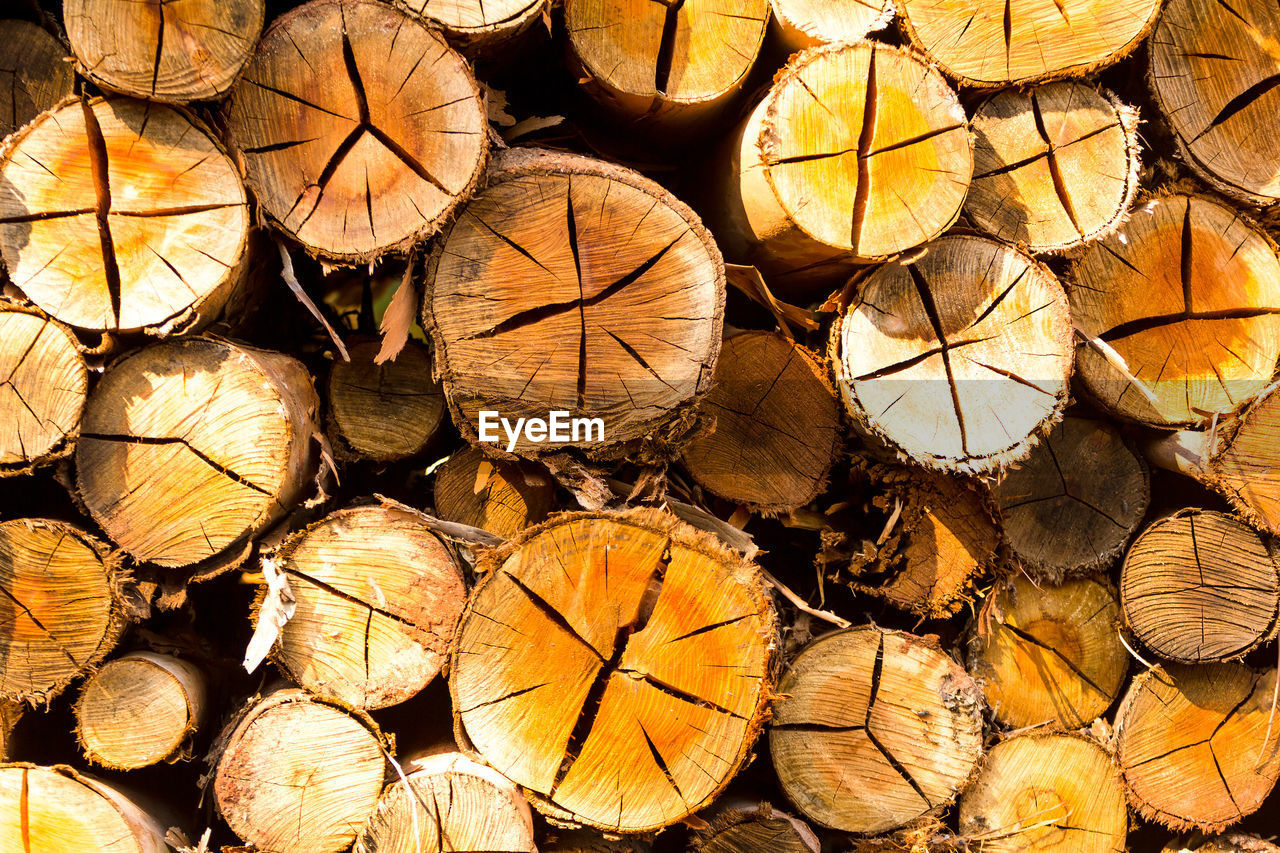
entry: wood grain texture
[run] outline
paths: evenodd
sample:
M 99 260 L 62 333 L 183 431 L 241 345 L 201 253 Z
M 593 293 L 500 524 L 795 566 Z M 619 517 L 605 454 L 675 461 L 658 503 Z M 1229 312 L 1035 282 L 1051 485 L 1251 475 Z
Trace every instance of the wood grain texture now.
M 445 418 L 445 401 L 440 386 L 432 376 L 432 364 L 427 348 L 411 339 L 395 359 L 379 365 L 374 362 L 381 345 L 375 341 L 363 341 L 349 347 L 350 360 L 335 360 L 329 375 L 327 394 L 330 434 L 336 438 L 339 448 L 355 457 L 379 461 L 404 459 L 420 453 L 436 435 Z
M 72 94 L 74 71 L 67 59 L 68 49 L 47 30 L 29 21 L 21 20 L 0 20 L 0 139 L 13 132 Z
M 37 313 L 14 309 L 0 309 L 0 376 L 5 377 L 0 382 L 0 476 L 29 473 L 33 467 L 67 455 L 78 431 L 88 389 L 88 370 L 77 340 L 66 327 Z

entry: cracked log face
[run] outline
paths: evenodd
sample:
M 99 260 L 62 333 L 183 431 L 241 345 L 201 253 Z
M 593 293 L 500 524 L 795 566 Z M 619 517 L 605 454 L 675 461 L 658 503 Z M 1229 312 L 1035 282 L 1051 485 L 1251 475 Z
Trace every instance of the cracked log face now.
M 437 469 L 433 492 L 435 509 L 441 518 L 479 528 L 509 539 L 531 525 L 541 523 L 555 506 L 556 482 L 543 470 L 534 464 L 502 462 L 488 459 L 479 449 L 473 447 L 458 451 Z
M 831 344 L 839 388 L 857 427 L 920 464 L 947 472 L 983 473 L 998 470 L 1025 456 L 1037 441 L 1035 433 L 1055 420 L 1066 402 L 1071 368 L 1071 325 L 1065 293 L 1052 274 L 1032 258 L 995 241 L 969 236 L 947 236 L 928 245 L 928 252 L 913 263 L 890 262 L 868 275 L 832 329 Z
M 472 189 L 483 171 L 488 145 L 485 111 L 479 90 L 463 58 L 421 22 L 385 4 L 368 0 L 314 0 L 279 17 L 268 29 L 224 109 L 229 136 L 245 161 L 248 182 L 266 213 L 313 254 L 341 262 L 362 263 L 390 251 L 398 251 L 433 233 Z
M 1280 607 L 1280 570 L 1268 548 L 1254 530 L 1232 516 L 1215 511 L 1187 509 L 1157 521 L 1141 533 L 1127 554 L 1121 576 L 1121 599 L 1126 623 L 1145 646 L 1164 658 L 1185 663 L 1238 659 L 1273 636 Z
M 812 642 L 797 657 L 779 684 L 769 735 L 771 756 L 784 792 L 809 817 L 821 825 L 842 831 L 869 834 L 889 831 L 950 804 L 982 755 L 981 691 L 960 666 L 937 647 L 914 635 L 866 626 L 831 634 Z
M 339 447 L 359 458 L 386 461 L 408 458 L 423 450 L 435 435 L 445 417 L 445 405 L 442 391 L 431 375 L 432 367 L 427 348 L 410 340 L 394 360 L 379 365 L 374 362 L 381 345 L 376 341 L 366 341 L 349 346 L 350 360 L 334 359 L 327 390 L 330 431 L 339 441 Z
M 441 753 L 404 762 L 404 776 L 387 787 L 356 843 L 353 853 L 440 853 L 444 851 L 484 851 L 488 853 L 536 853 L 533 818 L 528 803 L 515 786 L 501 774 L 458 753 Z
M 1017 467 L 1009 470 L 992 492 L 999 506 L 1004 537 L 1023 566 L 1050 580 L 1109 566 L 1121 553 L 1145 515 L 1151 497 L 1149 471 L 1144 461 L 1127 445 L 1116 428 L 1104 421 L 1067 415 Z
M 1010 737 L 993 747 L 971 789 L 961 797 L 959 805 L 960 835 L 981 840 L 975 845 L 986 853 L 1042 853 L 1046 851 L 1070 851 L 1074 853 L 1121 853 L 1127 849 L 1128 813 L 1120 774 L 1111 755 L 1094 740 L 1084 735 L 1031 733 Z
M 967 85 L 991 88 L 1070 75 L 1084 75 L 1116 62 L 1132 51 L 1149 32 L 1160 9 L 1161 0 L 979 0 L 970 4 L 954 0 L 902 0 L 901 9 L 904 29 L 912 40 L 949 74 Z
M 189 338 L 152 345 L 119 361 L 105 372 L 88 400 L 75 455 L 78 491 L 89 513 L 113 541 L 137 559 L 170 568 L 185 567 L 247 548 L 249 539 L 290 510 L 312 481 L 318 401 L 305 368 L 293 358 L 216 339 Z
M 263 26 L 265 5 L 261 0 L 66 0 L 63 9 L 64 24 L 81 73 L 103 87 L 139 98 L 178 103 L 215 99 L 227 91 L 253 52 Z
M 707 536 L 654 510 L 614 514 L 566 514 L 528 532 L 489 557 L 491 570 L 476 588 L 460 626 L 450 683 L 458 731 L 491 765 L 524 788 L 541 810 L 558 817 L 616 832 L 641 833 L 667 826 L 705 806 L 740 768 L 759 731 L 769 694 L 775 645 L 775 616 L 754 566 Z
M 352 708 L 371 709 L 398 704 L 418 693 L 439 673 L 465 602 L 466 590 L 462 575 L 446 545 L 428 527 L 417 513 L 391 505 L 342 508 L 284 541 L 273 558 L 289 581 L 296 603 L 295 614 L 281 630 L 273 658 L 302 688 Z
M 1280 351 L 1280 265 L 1273 245 L 1263 232 L 1225 206 L 1199 196 L 1175 195 L 1156 198 L 1147 210 L 1136 213 L 1118 233 L 1090 245 L 1074 267 L 1069 289 L 1073 321 L 1085 336 L 1098 339 L 1121 356 L 1130 374 L 1125 376 L 1094 343 L 1081 342 L 1077 350 L 1077 369 L 1087 389 L 1103 407 L 1120 418 L 1160 426 L 1204 423 L 1247 402 L 1270 383 Z M 1134 386 L 1134 379 L 1142 383 L 1154 400 Z
M 0 439 L 0 476 L 29 472 L 32 466 L 70 453 L 68 440 L 77 433 L 88 389 L 88 371 L 75 339 L 62 325 L 35 314 L 17 310 L 0 310 L 0 378 Z
M 1280 535 L 1280 388 L 1259 398 L 1243 412 L 1232 438 L 1208 464 L 1208 479 L 1213 487 L 1226 496 L 1234 507 L 1259 528 L 1274 535 Z
M 987 597 L 972 627 L 969 670 L 982 681 L 987 702 L 996 720 L 1013 729 L 1051 724 L 1054 728 L 1079 729 L 1105 713 L 1119 695 L 1129 668 L 1129 658 L 1116 632 L 1121 609 L 1114 590 L 1105 582 L 1090 578 L 1067 581 L 1060 586 L 1036 585 L 1019 573 L 1001 584 Z
M 769 511 L 782 511 L 806 505 L 822 491 L 843 439 L 838 402 L 824 363 L 814 353 L 777 333 L 748 331 L 725 340 L 716 366 L 714 386 L 702 404 L 704 413 L 715 418 L 715 432 L 695 439 L 684 450 L 684 464 L 698 485 L 723 498 Z
M 893 7 L 887 0 L 771 0 L 772 20 L 782 43 L 789 53 L 828 43 L 855 41 L 887 25 L 893 18 Z
M 1029 91 L 1006 90 L 982 104 L 971 122 L 975 137 L 973 178 L 964 208 L 979 228 L 1003 240 L 1022 245 L 1034 252 L 1058 252 L 1076 247 L 1116 230 L 1128 211 L 1139 181 L 1138 111 L 1119 102 L 1114 96 L 1077 81 L 1054 82 Z
M 688 848 L 691 853 L 758 853 L 763 850 L 772 853 L 820 853 L 820 840 L 805 823 L 764 803 L 728 808 L 712 815 L 709 827 L 696 833 Z
M 73 66 L 65 61 L 68 51 L 49 31 L 26 20 L 1 20 L 0 25 L 0 139 L 29 122 L 42 112 L 54 106 L 72 93 L 74 78 Z
M 16 519 L 0 522 L 0 698 L 45 703 L 78 676 L 106 656 L 117 643 L 124 625 L 117 594 L 117 567 L 104 544 L 73 525 L 44 519 Z
M 403 7 L 439 26 L 451 40 L 462 43 L 466 48 L 497 46 L 507 39 L 515 36 L 540 18 L 548 7 L 547 0 L 396 0 Z
M 492 409 L 512 422 L 521 417 L 548 418 L 548 411 L 566 411 L 574 418 L 602 418 L 604 431 L 585 431 L 567 441 L 534 441 L 522 432 L 512 452 L 531 456 L 576 447 L 596 456 L 618 455 L 654 433 L 683 430 L 690 404 L 708 389 L 721 340 L 725 292 L 723 261 L 713 241 L 691 210 L 656 184 L 630 170 L 582 156 L 514 148 L 496 159 L 487 184 L 463 209 L 429 262 L 424 325 L 432 329 L 434 348 L 456 425 L 471 442 L 478 441 L 479 411 Z M 495 425 L 498 442 L 485 447 L 505 452 L 507 439 Z
M 298 689 L 288 688 L 275 691 L 245 710 L 227 736 L 214 770 L 212 790 L 219 813 L 238 837 L 261 853 L 339 853 L 348 849 L 378 803 L 386 769 L 381 736 L 367 717 L 358 717 L 315 699 Z
M 197 327 L 213 321 L 241 284 L 247 266 L 249 214 L 245 191 L 234 165 L 205 127 L 189 114 L 161 105 L 115 97 L 66 102 L 36 119 L 12 138 L 0 164 L 0 251 L 12 282 L 43 310 L 64 323 L 95 332 L 143 330 L 160 333 Z
M 96 853 L 163 853 L 172 849 L 165 843 L 166 827 L 117 789 L 92 777 L 84 776 L 67 766 L 42 766 L 15 763 L 0 765 L 0 849 L 7 851 L 92 851 Z
M 1276 669 L 1258 672 L 1241 664 L 1208 664 L 1193 666 L 1173 665 L 1154 667 L 1135 678 L 1116 714 L 1116 752 L 1132 805 L 1141 816 L 1181 832 L 1196 829 L 1214 833 L 1256 811 L 1272 789 L 1280 772 L 1280 754 L 1276 749 L 1277 732 L 1270 723 Z

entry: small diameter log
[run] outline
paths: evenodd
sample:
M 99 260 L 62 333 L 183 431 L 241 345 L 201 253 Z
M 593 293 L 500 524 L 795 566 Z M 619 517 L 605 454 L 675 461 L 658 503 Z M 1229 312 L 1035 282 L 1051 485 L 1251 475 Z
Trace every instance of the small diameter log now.
M 976 3 L 964 3 L 953 0 L 902 0 L 899 9 L 906 34 L 951 76 L 970 86 L 993 88 L 1066 76 L 1083 76 L 1122 59 L 1138 46 L 1153 26 L 1161 5 L 1160 0 L 1125 0 L 1100 6 L 1089 0 L 1061 0 L 1055 4 L 1031 0 L 980 0 Z
M 1038 585 L 1017 574 L 994 588 L 971 626 L 969 669 L 982 683 L 987 701 L 996 720 L 1014 730 L 1048 724 L 1065 729 L 1081 729 L 1108 710 L 1120 693 L 1129 670 L 1129 658 L 1117 632 L 1120 610 L 1115 591 L 1105 581 L 1088 578 L 1068 580 L 1060 586 Z
M 243 157 L 247 181 L 265 212 L 310 252 L 338 262 L 364 263 L 390 251 L 401 251 L 435 231 L 458 203 L 469 195 L 483 172 L 488 146 L 485 112 L 479 89 L 464 60 L 435 31 L 390 5 L 370 0 L 313 0 L 278 17 L 266 31 L 224 111 L 230 140 Z
M 959 805 L 960 835 L 974 841 L 974 848 L 989 853 L 1032 853 L 1049 850 L 1068 850 L 1072 853 L 1113 853 L 1127 849 L 1128 815 L 1124 787 L 1113 757 L 1093 739 L 1084 735 L 1027 733 L 1003 740 L 991 750 L 971 788 L 961 797 Z
M 711 818 L 710 827 L 696 833 L 688 849 L 692 853 L 759 853 L 764 850 L 773 853 L 820 853 L 820 841 L 806 823 L 792 816 L 774 809 L 767 802 L 738 808 L 730 807 L 716 812 Z
M 422 451 L 435 435 L 444 419 L 444 397 L 438 383 L 432 378 L 430 357 L 426 347 L 410 340 L 395 359 L 379 365 L 374 362 L 381 345 L 376 341 L 359 342 L 349 347 L 350 360 L 335 360 L 329 376 L 327 391 L 330 434 L 343 452 L 357 458 L 382 462 L 408 458 Z
M 165 0 L 145 2 L 134 0 L 65 0 L 62 17 L 81 74 L 105 88 L 136 97 L 175 103 L 215 99 L 227 91 L 251 56 L 264 24 L 265 0 Z
M 1214 837 L 1206 837 L 1198 833 L 1191 837 L 1172 841 L 1163 848 L 1162 853 L 1280 853 L 1280 846 L 1255 836 L 1241 833 L 1230 833 Z
M 349 848 L 376 806 L 383 786 L 386 763 L 382 736 L 368 717 L 351 715 L 298 689 L 287 688 L 274 691 L 248 707 L 224 734 L 216 764 L 212 788 L 219 813 L 241 839 L 263 853 L 338 853 Z
M 117 770 L 132 770 L 165 761 L 172 762 L 188 757 L 190 739 L 201 722 L 206 706 L 206 684 L 204 674 L 196 666 L 172 656 L 143 652 L 134 652 L 109 662 L 90 677 L 84 686 L 75 707 L 78 740 L 89 762 Z
M 137 559 L 173 568 L 190 566 L 223 554 L 242 557 L 250 539 L 289 511 L 303 496 L 314 474 L 317 400 L 307 369 L 291 357 L 218 339 L 197 337 L 159 343 L 133 353 L 111 366 L 98 382 L 87 403 L 75 457 L 79 495 L 91 515 L 113 541 Z
M 1140 642 L 1162 657 L 1186 664 L 1240 658 L 1275 635 L 1280 606 L 1280 566 L 1254 529 L 1229 514 L 1189 508 L 1166 517 L 1147 527 L 1134 542 L 1123 563 L 1120 591 L 1125 621 Z
M 396 0 L 406 9 L 439 27 L 450 41 L 469 54 L 501 49 L 549 13 L 549 0 Z
M 972 772 L 982 753 L 981 692 L 970 676 L 931 641 L 909 634 L 864 626 L 829 635 L 810 644 L 797 657 L 781 681 L 770 730 L 770 751 L 782 788 L 803 813 L 821 825 L 842 831 L 869 834 L 889 831 L 950 804 Z
M 1011 469 L 992 491 L 998 505 L 1005 539 L 1021 564 L 1039 576 L 1055 582 L 1066 576 L 1107 567 L 1120 555 L 1144 517 L 1151 497 L 1149 471 L 1141 457 L 1135 454 L 1115 427 L 1101 420 L 1070 416 L 1064 418 L 1018 467 Z
M 889 0 L 770 0 L 773 28 L 779 41 L 789 54 L 808 48 L 835 42 L 851 42 L 861 39 L 873 31 L 882 29 L 892 21 L 895 8 Z
M 717 496 L 767 512 L 787 511 L 810 503 L 825 489 L 828 476 L 843 440 L 839 403 L 822 358 L 779 333 L 747 332 L 726 339 L 717 362 L 713 388 L 702 404 L 705 413 L 715 418 L 714 432 L 697 438 L 685 447 L 683 462 L 698 485 Z
M 78 528 L 64 522 L 39 519 L 16 519 L 0 522 L 0 699 L 45 703 L 112 650 L 125 627 L 119 592 L 118 562 L 103 543 Z
M 1007 90 L 982 103 L 972 121 L 975 138 L 974 173 L 964 209 L 977 226 L 996 237 L 1023 246 L 1033 252 L 1063 252 L 1113 232 L 1126 217 L 1137 189 L 1139 168 L 1138 112 L 1109 93 L 1077 81 L 1053 82 L 1029 91 Z
M 387 786 L 356 842 L 353 853 L 439 853 L 443 851 L 484 851 L 488 853 L 536 853 L 531 808 L 514 784 L 493 769 L 455 752 L 446 752 L 406 761 L 402 768 L 404 777 Z
M 1202 196 L 1180 195 L 1156 197 L 1117 233 L 1088 246 L 1074 266 L 1069 289 L 1073 321 L 1086 339 L 1078 345 L 1077 368 L 1087 390 L 1110 412 L 1122 418 L 1161 426 L 1208 423 L 1216 414 L 1229 412 L 1262 391 L 1271 380 L 1280 351 L 1280 266 L 1273 241 L 1236 211 Z M 1122 358 L 1129 374 L 1121 373 L 1107 347 Z
M 0 388 L 0 477 L 31 472 L 33 467 L 67 455 L 78 431 L 88 388 L 88 370 L 76 338 L 61 324 L 33 312 L 0 307 Z
M 564 830 L 552 827 L 548 831 L 546 839 L 539 846 L 541 853 L 651 853 L 652 849 L 650 844 L 640 839 L 628 837 L 607 837 L 598 830 L 590 829 Z
M 1116 714 L 1116 755 L 1124 776 L 1130 802 L 1142 817 L 1179 831 L 1196 829 L 1215 833 L 1258 809 L 1272 789 L 1280 772 L 1280 757 L 1275 740 L 1280 734 L 1270 723 L 1276 669 L 1259 673 L 1239 663 L 1156 666 L 1134 679 Z
M 370 709 L 399 704 L 421 691 L 440 672 L 466 598 L 465 581 L 448 547 L 431 531 L 419 513 L 395 503 L 341 509 L 286 539 L 272 558 L 288 580 L 296 603 L 293 617 L 281 629 L 273 657 L 282 670 L 309 692 L 353 708 Z
M 769 0 L 704 0 L 694 3 L 641 0 L 566 0 L 564 12 L 571 60 L 581 68 L 586 91 L 607 108 L 632 121 L 632 126 L 650 130 L 655 123 L 669 130 L 711 120 L 722 113 L 743 86 L 763 44 L 769 17 Z
M 0 765 L 0 850 L 11 851 L 92 851 L 96 853 L 169 853 L 172 848 L 164 841 L 168 824 L 154 816 L 121 791 L 106 783 L 64 766 L 39 766 L 22 763 Z
M 543 522 L 555 505 L 555 483 L 545 471 L 531 464 L 495 461 L 487 458 L 481 450 L 472 447 L 457 452 L 437 469 L 434 485 L 434 509 L 441 518 L 479 528 L 509 539 L 525 528 Z
M 1259 0 L 1233 0 L 1229 9 L 1214 0 L 1172 0 L 1165 6 L 1150 42 L 1148 80 L 1157 105 L 1172 131 L 1182 160 L 1198 175 L 1222 192 L 1252 205 L 1268 206 L 1280 199 L 1280 177 L 1271 164 L 1280 156 L 1280 125 L 1276 121 L 1277 95 L 1268 84 L 1280 70 L 1280 57 L 1267 47 L 1280 17 L 1273 6 Z
M 161 334 L 194 329 L 212 322 L 237 294 L 247 271 L 249 215 L 245 189 L 233 163 L 206 127 L 189 113 L 156 104 L 115 97 L 68 101 L 41 115 L 11 138 L 0 162 L 0 252 L 13 284 L 49 315 L 67 324 L 95 332 L 140 330 Z
M 25 708 L 24 704 L 8 699 L 0 699 L 0 762 L 9 760 L 13 752 L 14 741 L 13 734 Z
M 434 352 L 455 423 L 470 442 L 485 441 L 490 454 L 536 455 L 576 447 L 593 456 L 620 456 L 644 441 L 660 445 L 687 430 L 692 404 L 709 388 L 721 338 L 726 284 L 722 260 L 713 240 L 689 208 L 657 184 L 630 170 L 583 156 L 513 148 L 496 157 L 485 188 L 465 206 L 429 260 L 423 323 L 433 334 Z M 520 417 L 547 420 L 551 411 L 568 412 L 567 419 L 600 420 L 533 436 L 522 430 L 513 445 L 495 419 L 482 436 L 479 412 L 494 411 L 514 425 Z
M 67 60 L 67 48 L 44 28 L 25 20 L 0 20 L 0 139 L 33 120 L 38 114 L 54 106 L 72 93 L 74 78 L 73 66 Z
M 1072 331 L 1066 296 L 1052 273 L 1029 256 L 989 239 L 953 234 L 929 244 L 927 253 L 913 262 L 893 261 L 878 268 L 861 283 L 852 301 L 840 312 L 832 329 L 830 352 L 840 392 L 859 430 L 922 465 L 949 473 L 985 473 L 999 470 L 1026 456 L 1037 441 L 1037 432 L 1054 423 L 1066 403 L 1072 363 Z
M 756 568 L 709 536 L 652 509 L 610 514 L 564 513 L 484 557 L 485 576 L 476 588 L 460 624 L 450 679 L 459 742 L 471 744 L 496 769 L 525 788 L 535 806 L 554 817 L 622 833 L 642 833 L 669 825 L 707 804 L 741 767 L 761 727 L 772 685 L 776 619 Z

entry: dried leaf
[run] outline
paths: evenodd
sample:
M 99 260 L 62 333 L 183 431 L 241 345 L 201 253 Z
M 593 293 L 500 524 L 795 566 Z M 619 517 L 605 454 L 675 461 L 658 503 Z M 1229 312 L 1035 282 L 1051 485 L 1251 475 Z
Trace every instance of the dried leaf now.
M 417 287 L 413 277 L 415 258 L 411 255 L 400 285 L 396 291 L 381 320 L 380 329 L 383 337 L 381 346 L 374 360 L 375 365 L 380 365 L 397 357 L 407 343 L 414 320 L 418 301 Z
M 296 610 L 296 602 L 286 575 L 278 569 L 274 560 L 265 557 L 262 562 L 267 589 L 258 616 L 257 625 L 247 647 L 243 664 L 247 672 L 252 673 L 260 666 L 276 642 L 282 629 L 293 616 Z
M 726 282 L 771 312 L 777 321 L 780 331 L 789 339 L 794 339 L 790 327 L 793 325 L 812 332 L 821 326 L 815 313 L 781 301 L 774 297 L 757 268 L 750 265 L 726 264 Z
M 504 91 L 481 83 L 486 107 L 487 117 L 490 122 L 501 127 L 511 127 L 517 123 L 516 118 L 509 113 L 507 109 L 509 103 Z
M 502 136 L 507 143 L 512 143 L 521 138 L 541 130 L 565 123 L 566 117 L 559 115 L 551 116 L 533 116 L 517 123 L 508 129 L 503 131 Z

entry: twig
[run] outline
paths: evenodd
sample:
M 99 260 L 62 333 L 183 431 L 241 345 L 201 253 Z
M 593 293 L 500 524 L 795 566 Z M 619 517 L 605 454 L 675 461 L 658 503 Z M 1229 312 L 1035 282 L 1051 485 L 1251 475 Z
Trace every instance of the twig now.
M 764 578 L 776 589 L 794 606 L 800 611 L 833 624 L 840 628 L 846 628 L 851 627 L 852 623 L 830 612 L 811 607 L 784 584 L 777 579 L 769 572 L 761 567 L 760 570 Z
M 1074 326 L 1075 332 L 1100 353 L 1110 365 L 1128 379 L 1133 386 L 1153 405 L 1157 405 L 1159 401 L 1157 396 L 1131 372 L 1124 358 L 1108 343 L 1097 337 L 1089 335 L 1078 326 Z
M 322 325 L 334 343 L 344 361 L 350 361 L 349 353 L 340 337 L 306 293 L 296 277 L 289 252 L 283 243 L 277 242 L 282 264 L 281 277 L 296 297 Z

